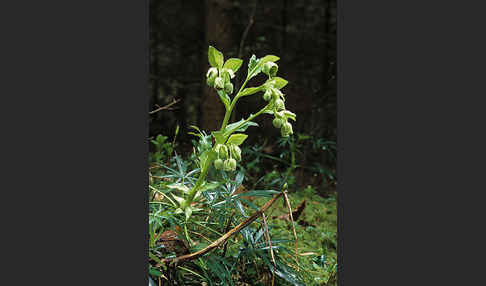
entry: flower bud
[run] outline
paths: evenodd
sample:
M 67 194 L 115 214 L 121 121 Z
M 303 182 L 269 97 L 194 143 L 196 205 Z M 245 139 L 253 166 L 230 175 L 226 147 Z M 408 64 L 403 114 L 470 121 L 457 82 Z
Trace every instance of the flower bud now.
M 232 157 L 236 159 L 236 161 L 241 161 L 241 150 L 237 145 L 233 144 L 232 144 L 230 148 Z
M 207 85 L 210 87 L 214 87 L 215 77 L 208 77 L 206 83 L 207 81 Z
M 272 91 L 269 89 L 267 89 L 264 94 L 263 97 L 263 98 L 265 101 L 269 101 L 271 99 Z
M 224 79 L 221 77 L 216 77 L 214 82 L 214 86 L 218 89 L 223 89 L 224 87 Z
M 278 112 L 279 111 L 283 110 L 285 109 L 285 105 L 283 101 L 284 100 L 278 99 L 275 102 L 275 106 Z
M 218 74 L 218 70 L 215 68 L 213 67 L 209 69 L 206 75 L 207 78 L 207 82 L 208 86 L 213 87 L 214 87 L 215 78 L 216 78 Z
M 224 160 L 224 170 L 227 171 L 232 171 L 236 170 L 236 160 L 232 158 L 231 158 Z
M 282 119 L 279 118 L 275 118 L 272 123 L 274 124 L 272 125 L 276 128 L 281 128 L 281 127 L 283 123 Z
M 220 159 L 216 159 L 214 162 L 214 166 L 217 170 L 221 170 L 222 169 L 224 164 L 223 162 L 224 161 Z
M 219 149 L 219 157 L 223 159 L 229 158 L 228 157 L 228 150 L 227 146 L 223 145 L 221 145 Z
M 274 77 L 276 74 L 278 70 L 278 65 L 272 62 L 267 62 L 263 65 L 262 70 L 262 72 L 271 77 Z
M 225 93 L 230 94 L 234 93 L 233 92 L 233 84 L 229 82 L 228 82 L 224 85 L 224 89 Z
M 288 136 L 293 134 L 292 125 L 288 122 L 286 122 L 282 125 L 281 130 L 281 135 L 284 137 L 288 137 Z

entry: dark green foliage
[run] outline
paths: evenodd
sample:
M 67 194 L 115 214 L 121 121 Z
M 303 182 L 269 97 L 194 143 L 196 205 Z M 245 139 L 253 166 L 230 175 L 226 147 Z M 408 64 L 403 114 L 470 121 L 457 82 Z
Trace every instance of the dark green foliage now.
M 153 180 L 149 188 L 151 197 L 149 218 L 150 248 L 150 275 L 157 285 L 159 279 L 170 278 L 174 285 L 269 285 L 272 278 L 272 271 L 275 270 L 275 285 L 335 285 L 337 240 L 336 233 L 336 208 L 335 195 L 323 199 L 311 186 L 290 194 L 291 205 L 295 208 L 305 199 L 309 202 L 303 213 L 295 224 L 299 243 L 299 253 L 306 255 L 298 257 L 299 266 L 298 271 L 294 251 L 294 239 L 291 232 L 289 222 L 274 218 L 289 212 L 284 205 L 277 203 L 267 215 L 272 247 L 277 268 L 274 268 L 269 248 L 266 242 L 261 219 L 256 221 L 228 242 L 226 249 L 221 248 L 200 258 L 171 269 L 156 264 L 163 258 L 175 257 L 178 253 L 167 251 L 159 240 L 162 231 L 180 229 L 180 239 L 184 241 L 191 253 L 200 250 L 210 244 L 206 237 L 212 241 L 225 233 L 229 217 L 232 221 L 231 228 L 246 218 L 278 192 L 285 180 L 286 165 L 279 161 L 253 155 L 253 161 L 258 158 L 275 162 L 272 172 L 257 166 L 267 167 L 260 161 L 251 166 L 252 160 L 245 165 L 255 173 L 261 176 L 253 185 L 261 187 L 251 187 L 252 182 L 251 178 L 245 178 L 243 171 L 232 173 L 211 171 L 209 178 L 209 184 L 204 187 L 200 199 L 204 198 L 207 208 L 195 211 L 191 217 L 193 224 L 188 224 L 184 213 L 175 214 L 177 204 L 170 195 L 174 190 L 167 185 L 184 181 L 191 187 L 195 182 L 200 169 L 194 153 L 183 158 L 174 151 L 174 156 L 166 163 L 168 158 L 164 157 L 153 164 L 152 175 L 162 179 Z M 201 133 L 199 141 L 194 141 L 196 149 L 205 152 L 208 136 Z M 316 148 L 323 152 L 331 145 L 322 140 L 315 140 Z M 153 200 L 152 196 L 159 192 L 172 199 Z M 248 193 L 233 194 L 242 184 L 248 187 Z M 248 148 L 259 154 L 263 154 L 261 145 Z M 289 154 L 284 152 L 278 159 L 285 160 Z M 292 142 L 283 140 L 280 144 L 284 146 Z M 296 143 L 296 148 L 302 148 L 302 143 Z

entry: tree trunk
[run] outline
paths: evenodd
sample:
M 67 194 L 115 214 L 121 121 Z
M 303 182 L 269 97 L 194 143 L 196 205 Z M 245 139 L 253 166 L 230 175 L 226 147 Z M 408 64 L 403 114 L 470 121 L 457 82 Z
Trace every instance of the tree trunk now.
M 150 53 L 152 60 L 150 70 L 150 77 L 152 77 L 152 93 L 149 99 L 149 109 L 151 110 L 155 109 L 157 102 L 158 104 L 159 82 L 159 63 L 158 59 L 159 55 L 158 51 L 159 39 L 158 35 L 159 27 L 158 15 L 159 1 L 151 1 L 150 12 L 150 30 L 152 41 L 150 48 Z
M 209 45 L 213 46 L 225 55 L 225 61 L 228 57 L 228 52 L 234 50 L 236 46 L 232 33 L 232 24 L 230 10 L 233 1 L 225 0 L 206 0 L 206 34 L 205 38 L 206 46 L 204 53 L 203 62 L 204 71 L 207 71 L 209 67 L 207 56 L 207 49 Z M 204 73 L 201 112 L 201 126 L 204 130 L 211 131 L 219 129 L 225 113 L 225 109 L 216 92 L 213 88 L 209 88 L 206 83 L 205 75 Z

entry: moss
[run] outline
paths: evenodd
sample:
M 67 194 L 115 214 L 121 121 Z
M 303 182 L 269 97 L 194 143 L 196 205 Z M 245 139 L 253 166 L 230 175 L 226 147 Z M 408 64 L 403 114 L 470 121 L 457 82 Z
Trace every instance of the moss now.
M 298 259 L 300 269 L 306 273 L 306 285 L 336 285 L 337 241 L 337 202 L 335 193 L 331 194 L 327 199 L 322 197 L 310 186 L 302 190 L 289 194 L 289 199 L 293 210 L 301 204 L 303 200 L 306 200 L 306 205 L 304 210 L 296 222 L 296 230 L 298 241 L 298 246 L 300 255 Z M 288 213 L 288 208 L 281 203 L 274 204 L 273 211 L 268 214 L 274 218 L 269 223 L 270 231 L 271 235 L 283 239 L 285 238 L 293 241 L 287 246 L 291 249 L 295 249 L 295 243 L 292 234 L 291 224 L 287 221 L 276 218 L 281 215 Z M 255 201 L 258 205 L 264 202 L 264 200 Z M 294 259 L 289 257 L 291 261 Z M 329 284 L 325 283 L 329 280 Z

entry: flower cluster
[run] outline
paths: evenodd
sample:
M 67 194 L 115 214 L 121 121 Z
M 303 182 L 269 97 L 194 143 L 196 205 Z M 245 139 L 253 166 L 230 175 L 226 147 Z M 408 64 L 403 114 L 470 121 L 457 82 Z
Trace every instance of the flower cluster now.
M 208 86 L 216 88 L 218 90 L 223 90 L 227 94 L 232 94 L 233 92 L 233 84 L 231 83 L 231 79 L 235 77 L 233 70 L 225 68 L 218 69 L 220 68 L 211 67 L 206 74 Z
M 225 171 L 236 171 L 236 162 L 241 160 L 241 149 L 237 145 L 233 144 L 218 144 L 215 148 L 218 158 L 214 162 L 214 167 L 219 170 L 223 169 Z
M 272 123 L 275 128 L 280 128 L 282 137 L 287 137 L 293 134 L 292 124 L 288 122 L 288 118 L 290 118 L 294 114 L 289 111 L 285 109 L 285 98 L 283 93 L 279 89 L 275 87 L 276 81 L 271 79 L 277 74 L 278 66 L 272 62 L 268 62 L 263 65 L 262 71 L 269 76 L 269 81 L 265 85 L 265 91 L 263 97 L 264 101 L 269 101 L 273 103 L 273 113 L 275 117 Z

